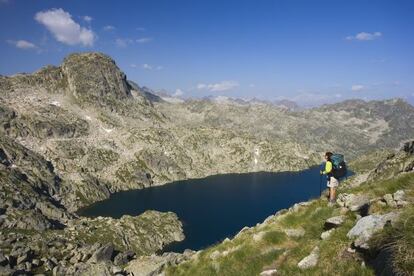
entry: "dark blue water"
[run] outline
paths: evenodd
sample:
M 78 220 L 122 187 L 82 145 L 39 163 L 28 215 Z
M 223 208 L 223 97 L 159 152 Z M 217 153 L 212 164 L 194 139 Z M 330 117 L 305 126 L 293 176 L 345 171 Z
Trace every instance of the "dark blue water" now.
M 308 200 L 313 197 L 318 197 L 320 192 L 320 183 L 319 166 L 299 172 L 289 172 L 271 173 L 265 172 L 242 174 L 232 174 L 212 176 L 202 179 L 179 181 L 162 186 L 116 193 L 106 200 L 95 204 L 82 211 L 81 215 L 93 217 L 100 216 L 107 216 L 118 218 L 125 214 L 138 215 L 147 210 L 170 211 L 176 213 L 184 225 L 185 241 L 170 246 L 166 250 L 181 252 L 187 248 L 197 250 L 211 245 L 235 234 L 245 226 L 252 226 L 279 210 L 289 207 L 295 203 Z

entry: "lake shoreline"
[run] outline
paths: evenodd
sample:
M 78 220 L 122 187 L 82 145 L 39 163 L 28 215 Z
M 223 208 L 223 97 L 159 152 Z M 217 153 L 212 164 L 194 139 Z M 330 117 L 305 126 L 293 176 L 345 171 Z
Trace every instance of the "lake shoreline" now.
M 167 185 L 157 186 L 148 188 L 118 192 L 113 194 L 106 200 L 95 203 L 77 214 L 88 217 L 107 216 L 119 218 L 126 214 L 136 216 L 148 210 L 167 211 L 175 213 L 183 224 L 186 238 L 183 242 L 176 243 L 168 245 L 159 252 L 169 251 L 182 252 L 186 249 L 198 250 L 219 242 L 226 238 L 233 236 L 244 227 L 252 226 L 281 209 L 287 208 L 296 203 L 308 200 L 318 196 L 320 183 L 319 166 L 314 166 L 306 170 L 289 172 L 272 172 L 238 173 L 214 175 L 199 179 L 190 179 L 172 182 Z M 204 224 L 209 225 L 211 234 L 203 234 L 203 228 L 195 224 Z M 205 212 L 205 207 L 200 201 L 215 202 L 209 205 L 209 212 Z M 209 213 L 221 213 L 217 220 L 211 217 Z M 218 181 L 225 181 L 220 184 L 214 183 Z M 204 217 L 206 221 L 202 221 L 199 217 Z M 140 206 L 134 209 L 134 204 Z M 176 203 L 181 202 L 183 207 Z M 117 206 L 110 205 L 115 202 Z M 115 212 L 115 208 L 121 208 Z

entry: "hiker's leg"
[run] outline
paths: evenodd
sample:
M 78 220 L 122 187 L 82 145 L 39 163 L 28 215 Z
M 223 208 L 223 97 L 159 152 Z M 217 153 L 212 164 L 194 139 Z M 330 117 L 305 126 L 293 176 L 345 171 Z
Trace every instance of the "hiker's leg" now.
M 333 187 L 331 189 L 330 197 L 331 196 L 330 200 L 333 201 L 337 200 L 336 199 L 336 189 L 337 188 Z
M 327 196 L 326 196 L 329 201 L 330 199 L 331 193 L 330 182 L 328 178 L 327 185 L 328 189 L 327 190 Z
M 329 190 L 329 201 L 332 201 L 333 197 L 333 192 L 334 188 L 332 187 L 330 187 Z

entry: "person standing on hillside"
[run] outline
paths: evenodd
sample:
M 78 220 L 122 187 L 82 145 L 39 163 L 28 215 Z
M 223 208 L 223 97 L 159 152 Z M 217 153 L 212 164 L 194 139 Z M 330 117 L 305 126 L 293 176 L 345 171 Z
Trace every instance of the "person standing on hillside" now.
M 333 166 L 331 158 L 332 157 L 332 153 L 330 152 L 326 152 L 324 157 L 326 161 L 325 166 L 325 170 L 320 173 L 327 176 L 327 187 L 329 187 L 329 204 L 332 205 L 335 203 L 336 197 L 336 187 L 338 187 L 339 183 L 338 179 L 336 179 L 333 175 Z

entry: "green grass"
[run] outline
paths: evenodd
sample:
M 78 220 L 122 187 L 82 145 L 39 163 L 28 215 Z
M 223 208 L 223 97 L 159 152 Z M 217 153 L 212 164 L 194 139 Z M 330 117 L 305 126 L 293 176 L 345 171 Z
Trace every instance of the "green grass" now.
M 333 216 L 337 215 L 333 208 L 327 207 L 326 202 L 319 200 L 307 207 L 309 208 L 303 207 L 298 212 L 290 213 L 283 217 L 280 223 L 282 227 L 289 228 L 296 228 L 300 226 L 305 230 L 305 238 L 318 238 L 323 230 L 323 226 L 326 219 Z
M 362 192 L 370 194 L 372 196 L 383 196 L 384 194 L 393 193 L 397 191 L 397 190 L 411 188 L 414 186 L 414 173 L 409 173 L 407 174 L 403 174 L 398 176 L 391 179 L 381 180 L 375 181 L 375 180 L 367 182 L 365 184 L 353 189 L 346 189 L 342 191 L 349 192 L 358 193 Z
M 270 231 L 265 233 L 263 239 L 266 243 L 271 244 L 279 244 L 286 240 L 286 234 L 280 231 Z
M 167 273 L 170 275 L 214 275 L 244 275 L 248 276 L 252 275 L 256 275 L 260 273 L 263 266 L 270 264 L 274 260 L 283 253 L 283 250 L 270 250 L 266 252 L 263 252 L 257 247 L 252 244 L 247 244 L 230 253 L 226 256 L 213 260 L 209 256 L 211 254 L 205 254 L 200 256 L 196 266 L 189 263 L 185 263 L 177 267 L 170 267 Z M 209 249 L 208 253 L 215 252 L 210 250 Z
M 253 275 L 257 274 L 261 272 L 263 266 L 270 263 L 281 254 L 281 251 L 276 250 L 268 252 L 263 254 L 256 247 L 252 246 L 244 247 L 228 257 L 223 258 L 220 269 L 219 274 L 222 275 Z

